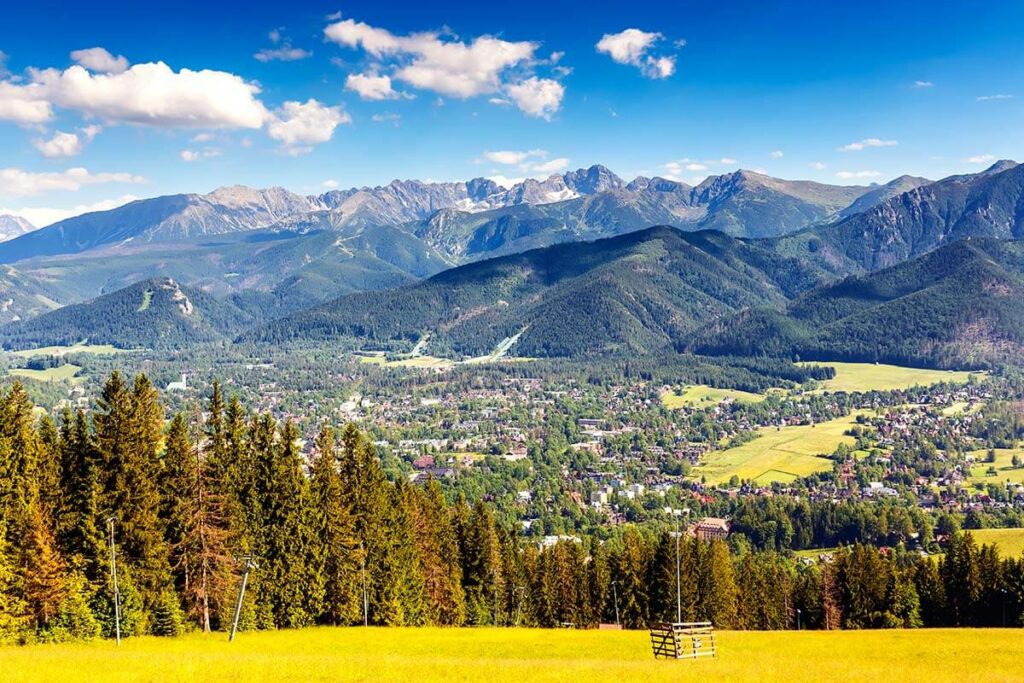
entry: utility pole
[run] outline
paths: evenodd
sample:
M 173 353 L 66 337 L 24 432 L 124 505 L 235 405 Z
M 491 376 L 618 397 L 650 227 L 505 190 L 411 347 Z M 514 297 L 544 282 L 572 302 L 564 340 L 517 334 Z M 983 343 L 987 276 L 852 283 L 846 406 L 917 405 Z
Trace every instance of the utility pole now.
M 106 519 L 109 529 L 110 566 L 113 594 L 115 625 L 115 632 L 116 644 L 119 646 L 121 642 L 120 621 L 119 590 L 117 577 L 114 532 L 114 523 L 117 517 L 111 516 Z
M 517 628 L 520 624 L 522 610 L 523 600 L 525 596 L 525 588 L 521 586 L 517 586 L 515 592 L 519 594 L 519 599 L 515 624 Z
M 245 562 L 243 574 L 239 589 L 239 593 L 232 625 L 229 637 L 229 642 L 233 641 L 236 633 L 243 604 L 244 596 L 250 571 L 253 568 L 258 568 L 251 555 L 246 555 L 244 558 Z
M 495 628 L 498 626 L 498 590 L 497 585 L 495 582 L 494 591 L 494 617 L 493 619 Z
M 801 630 L 801 618 L 802 610 L 799 608 L 796 609 L 797 617 L 797 627 L 798 631 Z
M 615 612 L 616 624 L 621 626 L 620 619 L 619 608 L 617 596 L 617 581 L 613 579 L 612 583 Z

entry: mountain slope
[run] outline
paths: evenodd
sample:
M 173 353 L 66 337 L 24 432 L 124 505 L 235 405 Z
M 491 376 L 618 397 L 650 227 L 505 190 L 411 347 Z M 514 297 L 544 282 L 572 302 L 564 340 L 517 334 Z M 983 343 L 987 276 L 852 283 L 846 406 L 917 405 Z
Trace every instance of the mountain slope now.
M 167 277 L 143 281 L 85 303 L 65 307 L 22 322 L 16 322 L 0 327 L 0 345 L 6 349 L 21 349 L 41 346 L 74 344 L 83 340 L 99 344 L 111 344 L 121 348 L 174 348 L 186 344 L 223 339 L 238 332 L 242 327 L 252 322 L 252 318 L 230 303 L 218 300 L 202 292 L 185 288 Z
M 690 345 L 692 351 L 711 354 L 762 355 L 824 360 L 846 360 L 946 367 L 972 367 L 1021 358 L 1024 351 L 1024 242 L 970 237 L 915 259 L 866 276 L 854 276 L 808 293 L 794 301 L 787 311 L 750 311 L 701 331 Z
M 4 242 L 15 238 L 34 230 L 36 228 L 29 221 L 19 216 L 4 214 L 0 214 L 0 242 Z
M 820 227 L 782 238 L 778 242 L 780 251 L 793 255 L 813 253 L 814 258 L 841 266 L 849 272 L 871 271 L 897 264 L 966 237 L 992 237 L 1002 239 L 1024 239 L 1024 167 L 1012 162 L 1000 162 L 982 173 L 952 177 L 913 189 L 832 225 Z
M 788 294 L 810 287 L 814 277 L 793 260 L 781 260 L 757 246 L 714 232 L 684 233 L 665 226 L 593 242 L 569 243 L 483 261 L 446 271 L 425 281 L 395 290 L 355 294 L 284 318 L 245 336 L 247 340 L 269 342 L 303 339 L 361 338 L 365 343 L 388 346 L 407 343 L 430 333 L 430 352 L 455 356 L 475 356 L 491 352 L 503 340 L 519 335 L 513 352 L 520 355 L 561 356 L 614 352 L 640 353 L 668 347 L 701 325 L 751 306 L 783 306 Z

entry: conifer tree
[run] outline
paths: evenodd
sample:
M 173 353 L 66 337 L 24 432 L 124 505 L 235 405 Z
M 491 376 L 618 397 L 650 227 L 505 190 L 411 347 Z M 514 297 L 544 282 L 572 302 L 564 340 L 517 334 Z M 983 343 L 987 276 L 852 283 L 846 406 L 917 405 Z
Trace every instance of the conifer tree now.
M 496 597 L 504 593 L 504 578 L 502 574 L 500 544 L 493 516 L 490 509 L 479 500 L 473 507 L 466 526 L 464 539 L 462 543 L 463 553 L 463 585 L 466 596 L 468 622 L 477 625 L 495 624 L 498 616 L 495 612 Z
M 102 580 L 105 569 L 104 538 L 98 503 L 100 493 L 99 480 L 98 455 L 89 423 L 84 413 L 80 410 L 73 414 L 66 410 L 62 421 L 60 487 L 62 492 L 56 513 L 57 540 L 70 565 L 83 572 L 90 582 L 97 583 Z
M 311 471 L 309 509 L 311 529 L 310 562 L 314 576 L 306 594 L 320 593 L 322 606 L 314 613 L 322 616 L 322 621 L 333 625 L 355 623 L 361 616 L 361 592 L 359 547 L 355 532 L 354 519 L 342 492 L 334 432 L 330 427 L 323 427 L 317 439 L 317 455 Z
M 648 556 L 643 539 L 637 530 L 629 526 L 622 536 L 622 546 L 617 555 L 613 564 L 613 577 L 616 582 L 620 609 L 620 618 L 623 625 L 628 628 L 644 628 L 649 620 L 649 604 L 647 576 Z
M 41 507 L 36 506 L 32 509 L 28 541 L 23 553 L 21 582 L 24 602 L 34 629 L 41 630 L 49 627 L 51 620 L 55 618 L 61 604 L 69 594 L 66 566 L 56 547 L 49 521 Z
M 118 541 L 123 554 L 135 569 L 136 584 L 147 613 L 152 611 L 171 581 L 168 546 L 165 540 L 160 519 L 160 497 L 157 482 L 160 477 L 160 463 L 158 452 L 162 434 L 162 410 L 157 401 L 156 391 L 144 376 L 139 376 L 130 390 L 116 371 L 104 386 L 95 418 L 98 448 L 104 476 L 101 510 L 117 516 Z

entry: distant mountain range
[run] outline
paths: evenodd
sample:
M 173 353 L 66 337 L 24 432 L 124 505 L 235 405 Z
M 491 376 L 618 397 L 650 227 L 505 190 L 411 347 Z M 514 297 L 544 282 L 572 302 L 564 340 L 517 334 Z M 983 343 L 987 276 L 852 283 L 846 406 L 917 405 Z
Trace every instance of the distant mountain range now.
M 0 242 L 4 242 L 18 237 L 34 230 L 36 228 L 29 221 L 19 216 L 4 214 L 0 214 Z
M 458 264 L 554 244 L 617 235 L 664 223 L 688 230 L 717 229 L 735 236 L 776 236 L 837 219 L 849 206 L 870 196 L 881 200 L 905 185 L 904 178 L 886 186 L 856 187 L 781 180 L 746 171 L 714 176 L 695 187 L 662 178 L 637 178 L 628 184 L 601 165 L 540 179 L 528 179 L 507 189 L 481 177 L 467 182 L 431 183 L 398 180 L 382 187 L 339 190 L 305 197 L 282 189 L 221 188 L 207 195 L 177 195 L 137 201 L 115 209 L 78 216 L 0 243 L 0 263 L 16 263 L 22 276 L 60 303 L 73 303 L 117 289 L 143 278 L 167 276 L 214 293 L 250 291 L 258 298 L 274 297 L 275 310 L 313 304 L 350 291 L 383 288 L 427 276 Z M 314 297 L 300 302 L 296 296 L 277 297 L 273 291 L 295 280 L 326 285 L 306 288 Z M 0 314 L 0 322 L 36 312 L 14 307 Z M 297 257 L 261 259 L 268 251 Z
M 211 194 L 154 199 L 56 224 L 0 245 L 0 253 L 17 254 L 51 235 L 58 243 L 81 251 L 22 259 L 0 273 L 0 324 L 0 342 L 8 345 L 100 339 L 146 341 L 125 329 L 141 318 L 114 314 L 147 290 L 166 290 L 151 283 L 172 281 L 202 315 L 174 328 L 170 338 L 206 340 L 242 336 L 256 342 L 351 337 L 369 345 L 400 349 L 428 334 L 430 352 L 456 357 L 483 355 L 513 341 L 518 355 L 557 356 L 681 349 L 718 353 L 887 360 L 941 366 L 997 362 L 1017 351 L 1018 242 L 1024 238 L 1024 167 L 1001 161 L 983 172 L 931 182 L 906 175 L 884 186 L 853 188 L 780 180 L 744 171 L 711 178 L 696 187 L 658 178 L 639 178 L 627 184 L 601 166 L 502 188 L 487 180 L 428 184 L 412 181 L 304 198 L 281 190 L 221 189 Z M 103 293 L 85 306 L 51 309 Z M 941 329 L 912 315 L 925 310 Z

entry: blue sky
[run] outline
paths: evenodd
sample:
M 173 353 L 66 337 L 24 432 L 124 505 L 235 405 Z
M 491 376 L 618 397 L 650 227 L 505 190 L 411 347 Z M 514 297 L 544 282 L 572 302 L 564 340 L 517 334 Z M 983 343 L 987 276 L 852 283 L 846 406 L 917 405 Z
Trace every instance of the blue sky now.
M 187 191 L 205 192 L 225 184 L 284 187 L 309 194 L 333 187 L 383 184 L 395 178 L 446 180 L 483 176 L 512 179 L 603 162 L 622 176 L 661 175 L 694 183 L 704 176 L 743 167 L 787 178 L 836 183 L 882 182 L 903 173 L 933 177 L 980 170 L 997 158 L 1024 158 L 1024 51 L 1024 2 L 887 3 L 767 2 L 583 3 L 558 0 L 504 4 L 440 2 L 246 3 L 244 9 L 208 2 L 87 3 L 42 1 L 6 7 L 0 29 L 0 210 L 21 212 L 38 223 L 135 198 Z

